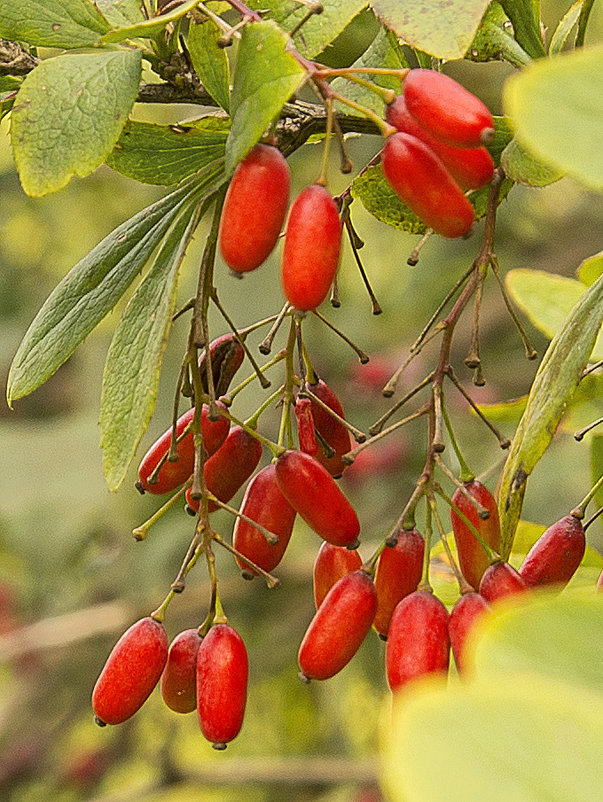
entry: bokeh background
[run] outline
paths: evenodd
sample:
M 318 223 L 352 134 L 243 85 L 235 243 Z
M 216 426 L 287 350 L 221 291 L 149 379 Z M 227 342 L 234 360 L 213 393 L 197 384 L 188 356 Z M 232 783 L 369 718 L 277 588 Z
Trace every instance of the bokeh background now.
M 192 535 L 193 522 L 178 505 L 155 526 L 144 543 L 135 543 L 130 531 L 156 511 L 160 501 L 134 491 L 135 465 L 120 491 L 111 495 L 103 482 L 97 422 L 103 364 L 119 309 L 115 310 L 46 384 L 10 409 L 0 401 L 0 797 L 15 802 L 87 800 L 169 802 L 206 800 L 379 802 L 378 730 L 388 692 L 383 674 L 383 644 L 373 632 L 353 662 L 334 680 L 304 686 L 297 678 L 296 651 L 313 612 L 311 570 L 320 539 L 300 523 L 278 574 L 282 588 L 270 592 L 261 581 L 243 582 L 230 555 L 217 553 L 221 595 L 229 618 L 245 639 L 250 654 L 251 678 L 248 708 L 242 733 L 223 754 L 214 752 L 201 736 L 195 715 L 179 716 L 165 709 L 157 691 L 133 719 L 120 727 L 100 729 L 93 725 L 89 701 L 92 687 L 112 645 L 129 624 L 155 608 L 165 596 Z M 374 318 L 349 248 L 345 248 L 340 275 L 341 308 L 323 311 L 372 357 L 363 367 L 348 346 L 315 319 L 309 318 L 304 331 L 315 368 L 341 396 L 349 420 L 364 429 L 389 407 L 379 392 L 444 294 L 475 257 L 479 234 L 465 242 L 430 240 L 414 269 L 405 262 L 417 239 L 379 224 L 355 204 L 352 219 L 366 244 L 361 254 L 384 314 Z M 75 179 L 58 194 L 34 201 L 23 194 L 11 159 L 5 119 L 0 132 L 0 372 L 3 388 L 12 356 L 35 313 L 60 278 L 112 228 L 161 195 L 164 190 L 137 184 L 103 167 L 85 180 Z M 565 179 L 541 191 L 516 187 L 500 209 L 496 249 L 503 272 L 523 266 L 573 276 L 581 261 L 601 248 L 602 198 Z M 426 434 L 421 421 L 397 433 L 363 456 L 341 479 L 362 520 L 362 556 L 367 558 L 395 521 L 423 465 Z M 505 400 L 526 393 L 537 366 L 527 361 L 494 281 L 487 281 L 482 319 L 482 353 L 487 385 L 470 389 L 477 401 Z M 530 480 L 523 517 L 545 525 L 567 513 L 590 487 L 589 445 L 561 432 Z M 241 328 L 279 310 L 282 302 L 276 253 L 264 267 L 238 282 L 218 263 L 216 280 L 221 300 Z M 458 396 L 450 393 L 447 405 L 471 468 L 494 488 L 503 457 L 494 438 L 478 423 Z M 139 454 L 169 425 L 173 389 L 188 330 L 184 317 L 174 324 L 163 368 L 155 413 Z M 175 599 L 166 622 L 169 635 L 199 624 L 205 615 L 209 589 L 202 563 L 191 574 L 185 593 Z M 501 85 L 512 69 L 500 64 L 460 64 L 449 69 L 499 113 Z M 363 14 L 324 60 L 352 63 L 375 28 L 369 13 Z M 321 146 L 307 145 L 290 158 L 295 192 L 316 177 Z M 193 295 L 206 223 L 201 224 L 185 263 L 179 290 L 182 304 Z M 174 123 L 200 114 L 199 107 L 135 108 L 135 118 Z M 429 372 L 436 350 L 427 347 L 404 374 L 398 396 Z M 462 364 L 470 339 L 470 310 L 455 338 L 454 363 L 470 388 L 470 375 Z M 351 157 L 358 168 L 380 148 L 376 137 L 349 139 Z M 252 388 L 239 396 L 234 411 L 242 418 L 254 411 L 263 395 Z M 338 173 L 335 153 L 331 173 L 333 193 L 343 191 L 348 179 Z M 216 529 L 229 538 L 233 521 L 224 513 L 215 513 Z M 549 2 L 546 18 L 551 25 L 566 11 L 563 3 Z M 525 321 L 534 345 L 542 355 L 548 341 Z M 270 412 L 260 429 L 275 438 L 279 419 Z M 221 320 L 212 317 L 213 335 L 226 331 Z M 272 371 L 275 386 L 280 380 L 278 367 Z M 255 347 L 264 334 L 249 337 Z

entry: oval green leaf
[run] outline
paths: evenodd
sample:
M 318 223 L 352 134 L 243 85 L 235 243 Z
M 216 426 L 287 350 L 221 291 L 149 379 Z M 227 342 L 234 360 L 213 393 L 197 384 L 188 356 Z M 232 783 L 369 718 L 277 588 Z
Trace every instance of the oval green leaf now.
M 225 111 L 229 112 L 230 100 L 230 75 L 228 59 L 224 48 L 218 46 L 218 40 L 223 33 L 211 19 L 197 24 L 191 21 L 187 42 L 193 66 L 202 84 L 211 96 Z
M 44 46 L 60 48 L 74 48 L 91 46 L 97 43 L 102 35 L 109 30 L 109 24 L 96 7 L 87 0 L 0 0 L 0 36 L 9 40 L 15 40 L 28 43 L 35 46 Z

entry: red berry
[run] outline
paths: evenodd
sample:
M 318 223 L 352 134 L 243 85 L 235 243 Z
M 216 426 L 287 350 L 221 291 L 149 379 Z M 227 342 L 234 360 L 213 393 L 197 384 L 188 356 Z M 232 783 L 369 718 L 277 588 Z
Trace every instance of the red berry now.
M 300 675 L 303 679 L 314 679 L 323 680 L 332 677 L 345 667 L 359 649 L 371 626 L 375 614 L 377 602 L 375 587 L 371 578 L 363 570 L 358 570 L 341 577 L 331 589 L 318 609 L 305 634 L 298 655 Z
M 297 422 L 299 447 L 301 451 L 315 457 L 319 450 L 316 440 L 315 427 L 312 411 L 312 404 L 309 398 L 302 398 L 298 397 L 296 400 L 294 409 Z
M 241 512 L 280 538 L 277 544 L 271 545 L 257 528 L 239 518 L 236 519 L 233 534 L 233 546 L 264 570 L 270 572 L 280 563 L 289 542 L 293 527 L 296 513 L 278 487 L 275 474 L 275 466 L 271 464 L 261 470 L 248 485 L 241 506 Z M 245 578 L 251 579 L 258 573 L 237 556 L 237 561 Z
M 201 643 L 197 656 L 197 692 L 199 721 L 204 737 L 211 742 L 216 749 L 224 749 L 227 743 L 235 738 L 241 729 L 246 703 L 248 675 L 248 656 L 243 640 L 233 628 L 226 624 L 218 624 L 212 627 Z
M 463 595 L 457 600 L 450 614 L 448 628 L 451 645 L 458 671 L 461 673 L 464 669 L 464 656 L 467 643 L 475 624 L 490 607 L 488 603 L 479 593 L 470 592 Z
M 386 648 L 386 675 L 390 689 L 394 691 L 412 679 L 431 673 L 444 672 L 448 671 L 450 646 L 448 632 L 448 613 L 444 605 L 429 591 L 415 591 L 400 601 L 394 610 L 389 627 Z
M 337 205 L 327 190 L 322 186 L 314 184 L 305 188 L 296 198 L 291 208 L 286 229 L 281 271 L 282 284 L 285 297 L 294 308 L 305 311 L 313 310 L 325 300 L 336 274 L 339 258 L 341 239 L 341 225 Z
M 169 450 L 172 433 L 171 426 L 149 449 L 139 465 L 137 486 L 142 492 L 146 491 L 155 494 L 167 493 L 183 484 L 192 474 L 194 469 L 194 444 L 192 430 L 188 432 L 177 445 L 178 460 L 174 462 L 165 461 L 159 471 L 157 481 L 150 485 L 148 480 L 161 459 Z M 211 421 L 208 416 L 208 407 L 203 404 L 201 426 L 205 448 L 208 455 L 214 454 L 226 439 L 230 426 L 229 420 L 222 416 L 216 421 Z M 192 421 L 194 414 L 194 407 L 178 418 L 176 430 L 179 437 Z
M 360 569 L 362 565 L 362 561 L 357 551 L 348 549 L 340 546 L 335 546 L 325 541 L 321 545 L 316 557 L 313 568 L 313 586 L 315 605 L 317 610 L 329 591 L 337 581 L 347 574 Z
M 469 148 L 454 147 L 439 140 L 429 134 L 408 111 L 403 95 L 399 95 L 391 104 L 386 107 L 386 120 L 398 130 L 414 136 L 426 144 L 443 162 L 452 176 L 463 189 L 477 189 L 486 185 L 492 180 L 494 169 L 494 162 L 485 147 Z
M 586 544 L 584 530 L 580 521 L 574 516 L 568 515 L 558 521 L 548 528 L 533 546 L 518 571 L 527 584 L 531 586 L 560 583 L 565 584 L 569 581 L 577 569 L 584 555 Z
M 197 655 L 202 639 L 197 628 L 192 628 L 179 633 L 170 645 L 166 664 L 162 674 L 160 687 L 162 696 L 165 703 L 169 708 L 178 713 L 189 713 L 196 709 L 197 705 L 196 690 L 196 669 Z
M 393 612 L 396 606 L 403 598 L 416 591 L 422 575 L 424 552 L 424 540 L 416 529 L 407 530 L 399 529 L 395 546 L 386 546 L 379 558 L 376 569 L 375 580 L 378 602 L 377 612 L 373 624 L 374 628 L 382 637 L 386 637 Z
M 489 512 L 489 517 L 485 520 L 480 518 L 476 507 L 460 488 L 456 490 L 452 497 L 452 502 L 469 521 L 480 534 L 484 541 L 494 550 L 498 552 L 500 548 L 500 528 L 498 512 L 496 502 L 489 490 L 476 479 L 463 486 L 471 497 Z M 477 591 L 481 579 L 489 563 L 489 559 L 483 547 L 467 524 L 452 507 L 450 514 L 453 532 L 457 548 L 461 571 L 469 584 Z
M 355 547 L 360 529 L 360 525 L 356 514 L 348 500 L 326 469 L 310 456 L 299 451 L 288 450 L 276 460 L 276 479 L 280 489 L 291 505 L 314 531 L 333 545 Z
M 262 452 L 262 446 L 258 439 L 254 437 L 239 426 L 234 426 L 230 431 L 225 441 L 215 453 L 204 463 L 204 476 L 207 489 L 221 501 L 226 504 L 243 485 L 255 470 L 261 458 Z M 191 488 L 187 489 L 186 495 L 187 505 L 197 513 L 199 509 L 199 501 L 190 497 Z M 219 505 L 210 500 L 208 504 L 208 511 L 213 512 L 219 509 Z
M 494 124 L 491 114 L 483 102 L 450 77 L 442 73 L 426 69 L 412 69 L 404 81 L 404 96 L 408 110 L 419 123 L 433 136 L 442 141 L 454 146 L 469 148 L 476 148 L 492 138 L 494 131 Z
M 332 457 L 326 455 L 320 444 L 316 458 L 335 478 L 339 478 L 346 467 L 341 457 L 351 449 L 350 435 L 348 429 L 339 422 L 311 398 L 311 406 L 315 427 L 320 435 L 335 453 Z M 317 383 L 308 385 L 310 391 L 328 407 L 341 417 L 345 418 L 344 410 L 338 397 L 325 382 L 319 379 Z
M 212 380 L 216 397 L 224 395 L 227 391 L 234 376 L 244 360 L 245 352 L 243 347 L 233 334 L 224 334 L 212 341 L 210 345 Z M 199 358 L 199 365 L 202 385 L 205 392 L 209 393 L 206 371 L 206 350 L 203 349 Z
M 507 563 L 503 562 L 495 562 L 486 569 L 479 586 L 479 592 L 488 602 L 492 603 L 497 600 L 524 592 L 528 589 L 528 585 L 519 573 L 511 566 Z
M 382 153 L 382 164 L 385 177 L 394 191 L 426 225 L 442 236 L 454 238 L 467 235 L 474 221 L 474 209 L 439 157 L 419 139 L 406 133 L 395 133 L 386 140 Z
M 121 637 L 113 648 L 95 685 L 92 696 L 92 705 L 96 718 L 103 724 L 118 724 L 128 719 L 138 711 L 156 686 L 166 663 L 168 651 L 167 635 L 163 626 L 151 617 L 146 617 L 133 624 Z
M 277 148 L 264 144 L 257 144 L 237 167 L 226 195 L 220 222 L 219 243 L 222 256 L 227 265 L 236 272 L 248 272 L 262 264 L 276 245 L 286 214 L 290 188 L 290 172 L 286 160 Z

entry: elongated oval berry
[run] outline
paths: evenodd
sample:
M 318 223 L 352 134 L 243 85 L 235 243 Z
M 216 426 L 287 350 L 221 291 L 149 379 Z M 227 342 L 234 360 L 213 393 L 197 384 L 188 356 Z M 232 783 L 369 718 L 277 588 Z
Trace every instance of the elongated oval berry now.
M 475 148 L 462 148 L 449 145 L 437 139 L 427 132 L 408 111 L 403 95 L 398 95 L 390 105 L 386 106 L 386 120 L 398 130 L 414 136 L 424 142 L 443 162 L 452 176 L 463 189 L 478 189 L 488 184 L 492 179 L 494 171 L 494 163 L 488 151 L 483 146 Z
M 572 515 L 568 515 L 551 525 L 535 543 L 519 569 L 519 573 L 529 586 L 553 584 L 566 584 L 571 578 L 577 569 L 584 555 L 586 544 L 584 530 L 579 519 Z
M 448 612 L 440 600 L 428 591 L 415 591 L 400 601 L 396 607 L 391 619 L 386 646 L 386 676 L 390 689 L 394 691 L 413 679 L 431 673 L 448 672 L 450 646 L 448 632 Z
M 472 148 L 478 147 L 491 139 L 494 133 L 494 124 L 492 116 L 483 102 L 453 79 L 442 73 L 427 69 L 413 69 L 407 75 L 403 88 L 406 105 L 409 111 L 422 126 L 436 138 L 453 146 Z
M 277 485 L 274 465 L 270 464 L 262 469 L 251 481 L 246 490 L 240 509 L 242 513 L 279 537 L 279 542 L 273 545 L 269 544 L 264 535 L 255 527 L 240 518 L 236 519 L 233 534 L 233 547 L 265 571 L 270 572 L 280 563 L 290 540 L 296 513 Z M 258 573 L 244 561 L 236 557 L 237 562 L 244 578 L 251 579 Z
M 157 685 L 166 662 L 168 651 L 167 637 L 164 626 L 149 616 L 133 624 L 121 637 L 113 648 L 95 685 L 92 696 L 92 707 L 97 720 L 102 724 L 118 724 L 124 722 L 137 712 Z
M 320 444 L 315 458 L 336 478 L 340 478 L 346 466 L 342 460 L 342 456 L 352 448 L 348 429 L 340 423 L 313 399 L 311 399 L 311 408 L 315 426 L 317 431 L 327 444 L 335 453 L 331 456 L 327 456 Z M 308 385 L 311 392 L 339 416 L 345 418 L 344 410 L 338 397 L 324 381 L 319 379 L 317 383 Z
M 471 497 L 490 513 L 486 520 L 480 518 L 476 507 L 459 487 L 452 496 L 452 503 L 469 521 L 489 546 L 494 550 L 498 552 L 500 548 L 500 527 L 497 507 L 495 499 L 487 488 L 476 479 L 471 482 L 465 483 L 464 487 Z M 451 508 L 451 522 L 458 553 L 461 571 L 469 584 L 476 590 L 489 563 L 488 555 L 468 525 L 455 510 Z
M 375 576 L 375 586 L 377 591 L 378 605 L 373 625 L 381 637 L 386 637 L 393 612 L 397 604 L 405 597 L 416 590 L 421 579 L 424 554 L 424 539 L 416 529 L 399 529 L 395 546 L 386 546 L 378 560 Z
M 215 396 L 220 397 L 226 393 L 234 376 L 243 362 L 245 354 L 244 348 L 231 332 L 217 338 L 210 343 L 211 367 Z M 207 351 L 204 347 L 199 358 L 199 366 L 202 385 L 205 392 L 209 392 L 206 367 Z
M 262 446 L 259 440 L 239 426 L 234 426 L 230 431 L 227 438 L 217 451 L 204 464 L 204 476 L 207 489 L 221 501 L 226 504 L 243 485 L 255 470 L 261 458 L 262 452 Z M 199 509 L 199 501 L 191 498 L 190 492 L 192 488 L 188 488 L 186 495 L 187 505 L 197 513 Z M 208 504 L 208 511 L 213 512 L 219 509 L 219 505 L 210 500 Z
M 426 145 L 414 136 L 401 132 L 392 135 L 386 140 L 382 153 L 382 164 L 385 177 L 394 191 L 426 225 L 442 236 L 454 238 L 467 235 L 474 221 L 474 209 L 439 157 Z
M 196 671 L 197 655 L 202 639 L 197 628 L 192 628 L 179 633 L 170 645 L 166 664 L 161 677 L 160 687 L 162 696 L 165 703 L 169 708 L 178 713 L 188 713 L 194 711 L 197 707 L 196 684 Z
M 341 222 L 336 204 L 329 192 L 322 186 L 314 184 L 302 190 L 295 200 L 291 208 L 286 229 L 281 269 L 281 278 L 285 298 L 294 308 L 305 311 L 313 310 L 324 301 L 334 280 L 338 265 L 341 241 Z
M 309 398 L 301 398 L 298 396 L 296 400 L 294 409 L 297 422 L 298 438 L 300 450 L 316 458 L 319 449 L 316 441 L 315 426 L 312 411 L 312 405 Z
M 359 521 L 351 504 L 326 469 L 312 457 L 299 451 L 288 450 L 276 460 L 276 479 L 280 489 L 291 505 L 314 531 L 325 540 L 335 545 L 356 548 L 360 526 Z
M 336 546 L 324 541 L 319 548 L 313 567 L 313 587 L 315 607 L 319 608 L 327 594 L 337 581 L 347 574 L 360 569 L 362 565 L 362 560 L 357 550 L 351 550 L 340 546 Z
M 157 481 L 151 484 L 148 480 L 162 458 L 169 452 L 172 432 L 171 426 L 149 449 L 139 465 L 137 488 L 142 492 L 146 491 L 155 494 L 167 493 L 183 484 L 193 474 L 194 464 L 194 443 L 192 431 L 187 432 L 177 446 L 178 459 L 174 462 L 165 460 L 158 473 Z M 230 426 L 229 420 L 222 416 L 216 421 L 211 421 L 208 416 L 208 406 L 204 405 L 202 411 L 201 429 L 203 436 L 205 449 L 209 455 L 213 454 L 226 439 Z M 178 438 L 193 420 L 194 408 L 191 408 L 178 418 L 176 430 Z
M 496 562 L 489 566 L 484 573 L 479 588 L 479 593 L 490 603 L 509 596 L 522 593 L 529 589 L 528 584 L 516 570 L 506 562 Z
M 301 678 L 305 680 L 313 679 L 322 680 L 332 677 L 345 667 L 359 649 L 371 626 L 376 611 L 377 599 L 373 581 L 363 570 L 357 570 L 342 577 L 331 589 L 318 609 L 305 634 L 300 647 L 298 657 Z
M 219 241 L 220 251 L 225 262 L 233 270 L 240 273 L 253 270 L 263 263 L 277 243 L 286 214 L 290 188 L 290 172 L 286 160 L 278 149 L 270 145 L 257 144 L 238 166 L 234 174 L 225 198 L 220 224 Z
M 243 640 L 232 626 L 225 624 L 218 624 L 212 627 L 201 643 L 197 656 L 197 703 L 200 726 L 204 736 L 217 749 L 224 749 L 227 743 L 236 737 L 242 726 L 246 704 L 248 676 L 248 656 Z
M 476 624 L 483 614 L 491 608 L 488 602 L 479 594 L 475 592 L 470 592 L 461 596 L 455 604 L 449 616 L 448 629 L 451 645 L 458 671 L 462 673 L 465 668 L 465 651 L 472 632 Z

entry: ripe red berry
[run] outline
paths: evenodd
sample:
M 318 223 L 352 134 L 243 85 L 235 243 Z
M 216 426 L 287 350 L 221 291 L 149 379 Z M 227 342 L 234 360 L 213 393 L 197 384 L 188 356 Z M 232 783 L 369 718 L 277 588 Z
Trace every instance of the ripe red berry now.
M 229 333 L 222 335 L 210 343 L 211 367 L 215 396 L 220 397 L 226 393 L 234 376 L 244 360 L 245 352 L 244 348 L 234 335 Z M 199 358 L 199 366 L 202 385 L 205 392 L 209 392 L 206 369 L 206 350 L 203 349 Z
M 294 308 L 305 311 L 313 310 L 324 301 L 334 280 L 338 265 L 341 241 L 341 224 L 337 207 L 329 192 L 322 186 L 314 184 L 302 190 L 292 205 L 287 223 L 281 270 L 282 284 L 285 298 Z
M 319 450 L 316 440 L 315 427 L 312 411 L 312 404 L 309 398 L 301 398 L 299 396 L 296 400 L 294 409 L 297 422 L 298 438 L 300 450 L 315 458 Z
M 391 619 L 386 646 L 386 675 L 390 689 L 394 691 L 412 679 L 431 673 L 447 672 L 449 663 L 448 612 L 440 600 L 428 591 L 415 591 L 400 601 L 396 607 Z
M 486 569 L 479 586 L 479 593 L 490 603 L 509 596 L 519 594 L 524 592 L 528 589 L 528 585 L 519 573 L 511 566 L 507 563 L 503 562 L 495 562 Z
M 362 561 L 357 551 L 334 545 L 324 541 L 319 548 L 313 567 L 313 586 L 315 605 L 317 610 L 329 591 L 337 581 L 347 574 L 360 569 L 362 565 Z
M 199 721 L 203 735 L 217 749 L 224 749 L 227 743 L 235 738 L 241 729 L 246 703 L 248 675 L 248 657 L 242 637 L 228 624 L 218 624 L 212 627 L 201 643 L 197 656 L 197 692 Z
M 118 724 L 124 722 L 138 711 L 156 686 L 166 663 L 168 651 L 167 635 L 163 626 L 151 617 L 146 617 L 133 624 L 121 637 L 113 648 L 95 685 L 92 696 L 92 708 L 100 724 Z
M 215 453 L 204 463 L 204 476 L 207 489 L 221 501 L 226 504 L 243 485 L 255 470 L 261 458 L 262 452 L 262 446 L 258 439 L 254 437 L 239 426 L 234 426 L 230 431 L 225 441 Z M 190 492 L 192 488 L 188 488 L 186 495 L 187 505 L 197 513 L 199 509 L 199 501 L 191 498 Z M 219 505 L 210 500 L 208 504 L 208 511 L 213 512 L 219 509 Z
M 335 478 L 339 478 L 346 467 L 341 457 L 351 449 L 350 435 L 348 429 L 340 423 L 313 399 L 311 399 L 311 408 L 316 430 L 328 445 L 335 452 L 333 456 L 328 456 L 319 444 L 316 458 Z M 338 397 L 325 382 L 319 379 L 317 383 L 308 385 L 311 392 L 339 416 L 345 418 L 344 410 Z
M 382 637 L 386 637 L 393 612 L 397 604 L 404 598 L 416 590 L 421 579 L 424 554 L 424 540 L 416 529 L 399 529 L 395 546 L 386 546 L 378 560 L 375 576 L 375 586 L 377 591 L 378 605 L 373 625 L 376 630 Z
M 391 135 L 386 141 L 382 153 L 382 164 L 385 177 L 394 191 L 426 225 L 442 236 L 454 238 L 467 235 L 474 221 L 474 209 L 439 157 L 426 145 L 415 137 L 402 132 Z
M 161 677 L 160 689 L 165 704 L 174 711 L 180 713 L 188 713 L 193 711 L 197 708 L 196 685 L 196 669 L 197 655 L 202 639 L 197 628 L 192 628 L 179 633 L 170 645 L 166 664 Z
M 357 570 L 342 577 L 331 589 L 318 609 L 305 634 L 299 650 L 298 659 L 301 677 L 305 680 L 314 679 L 323 680 L 332 677 L 345 667 L 359 649 L 371 626 L 375 614 L 377 602 L 375 587 L 371 578 L 363 570 Z
M 452 497 L 452 501 L 456 508 L 468 519 L 484 540 L 492 549 L 498 552 L 500 548 L 500 527 L 497 507 L 495 499 L 487 488 L 477 480 L 465 484 L 464 487 L 471 497 L 490 513 L 486 520 L 480 518 L 476 507 L 460 488 L 456 490 Z M 489 563 L 489 559 L 483 547 L 467 524 L 453 508 L 451 508 L 451 522 L 458 553 L 461 571 L 469 584 L 477 591 L 481 579 Z
M 188 432 L 177 445 L 178 460 L 174 462 L 165 461 L 159 470 L 157 481 L 150 485 L 149 479 L 159 462 L 169 451 L 172 432 L 171 426 L 149 449 L 139 465 L 137 487 L 142 492 L 146 491 L 155 494 L 167 493 L 183 484 L 192 474 L 194 467 L 194 444 L 192 430 Z M 217 421 L 211 421 L 208 416 L 208 407 L 204 405 L 202 411 L 201 429 L 207 454 L 211 455 L 221 446 L 228 434 L 230 423 L 226 418 L 221 416 Z M 176 435 L 180 436 L 192 421 L 194 414 L 194 408 L 190 408 L 177 420 Z
M 327 541 L 338 546 L 356 547 L 360 526 L 357 516 L 348 500 L 326 469 L 310 456 L 299 451 L 288 450 L 276 460 L 276 479 L 280 489 L 291 505 L 314 531 Z
M 494 124 L 491 114 L 483 102 L 450 77 L 442 73 L 426 69 L 412 69 L 405 78 L 403 90 L 407 108 L 416 120 L 434 137 L 453 146 L 472 148 L 478 147 L 491 139 L 494 132 Z
M 286 160 L 277 148 L 264 144 L 257 144 L 237 167 L 226 194 L 220 222 L 219 243 L 222 256 L 227 265 L 236 272 L 248 272 L 262 264 L 276 245 L 286 214 L 290 188 L 290 172 Z
M 386 107 L 386 120 L 399 131 L 409 134 L 421 140 L 440 158 L 452 176 L 463 189 L 478 189 L 488 184 L 492 179 L 494 171 L 494 163 L 488 151 L 483 146 L 475 148 L 462 148 L 449 145 L 435 138 L 426 131 L 409 112 L 406 106 L 404 95 L 399 95 L 391 104 Z
M 290 539 L 294 523 L 296 512 L 283 495 L 277 484 L 274 465 L 270 464 L 261 470 L 248 485 L 241 506 L 240 512 L 280 538 L 277 544 L 271 545 L 259 530 L 240 518 L 236 519 L 233 534 L 233 547 L 243 554 L 265 571 L 270 572 L 280 563 Z M 244 578 L 251 579 L 258 573 L 237 556 L 237 562 L 241 569 Z
M 548 528 L 533 546 L 518 571 L 527 584 L 531 586 L 560 583 L 565 584 L 569 581 L 577 569 L 584 555 L 586 544 L 584 530 L 579 519 L 569 514 Z
M 464 660 L 466 646 L 475 625 L 482 615 L 490 609 L 488 602 L 479 594 L 474 592 L 470 592 L 461 596 L 454 605 L 449 618 L 448 629 L 451 645 L 458 671 L 460 673 L 465 669 Z

